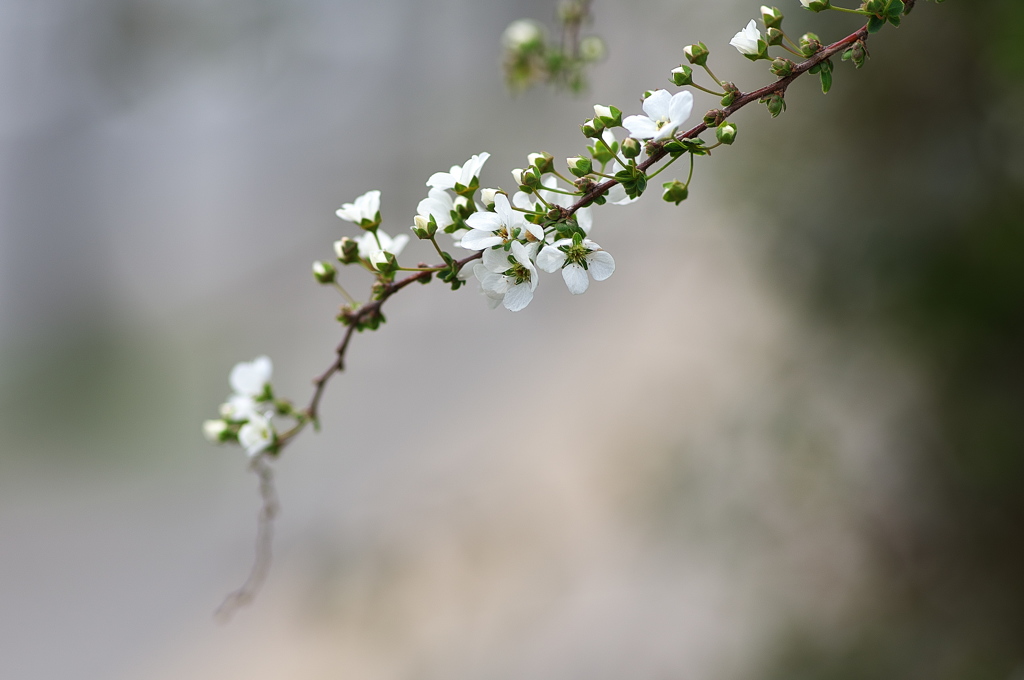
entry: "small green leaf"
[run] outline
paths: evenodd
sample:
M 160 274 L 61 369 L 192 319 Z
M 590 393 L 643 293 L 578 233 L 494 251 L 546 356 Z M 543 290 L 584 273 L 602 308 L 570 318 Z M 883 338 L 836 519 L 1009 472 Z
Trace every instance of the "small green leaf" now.
M 821 86 L 823 94 L 827 94 L 831 88 L 833 79 L 832 72 L 828 70 L 823 69 L 820 74 Z
M 867 28 L 869 33 L 877 33 L 884 26 L 886 22 L 885 18 L 876 16 L 873 16 L 868 19 Z

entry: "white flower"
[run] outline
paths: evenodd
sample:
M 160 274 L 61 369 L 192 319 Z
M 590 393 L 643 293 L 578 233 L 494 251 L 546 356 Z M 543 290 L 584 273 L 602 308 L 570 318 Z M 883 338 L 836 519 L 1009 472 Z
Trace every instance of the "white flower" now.
M 573 239 L 564 239 L 542 248 L 537 259 L 537 266 L 550 273 L 560 269 L 568 290 L 575 295 L 585 293 L 589 286 L 588 274 L 598 281 L 603 281 L 611 276 L 615 268 L 614 260 L 610 254 L 601 249 L 599 245 L 588 239 L 584 239 L 578 244 L 574 244 Z
M 671 96 L 666 90 L 657 90 L 644 100 L 642 107 L 647 116 L 635 115 L 625 118 L 622 124 L 629 131 L 631 136 L 637 139 L 652 139 L 659 141 L 671 137 L 690 115 L 693 104 L 692 94 L 687 90 Z
M 483 165 L 489 157 L 489 153 L 485 152 L 472 156 L 463 166 L 453 165 L 448 173 L 444 172 L 433 173 L 426 183 L 427 186 L 440 189 L 455 189 L 457 184 L 466 187 L 470 186 L 474 178 L 478 177 Z
M 401 234 L 393 238 L 388 235 L 382 230 L 378 229 L 374 232 L 367 232 L 357 239 L 358 253 L 360 258 L 372 261 L 374 255 L 382 251 L 386 251 L 398 256 L 409 241 L 409 235 Z M 335 250 L 339 248 L 338 243 Z
M 417 211 L 418 215 L 428 219 L 432 216 L 438 229 L 443 229 L 454 223 L 451 214 L 455 207 L 451 197 L 445 190 L 437 188 L 431 188 L 428 193 L 428 197 L 420 201 L 417 207 Z
M 220 406 L 219 413 L 225 420 L 239 422 L 250 419 L 255 414 L 261 414 L 260 405 L 252 396 L 240 394 L 234 394 L 228 398 L 228 400 Z
M 221 443 L 223 434 L 228 431 L 229 427 L 228 423 L 220 419 L 214 420 L 207 420 L 203 422 L 202 430 L 205 438 L 212 443 Z
M 466 219 L 467 225 L 472 229 L 462 237 L 461 247 L 471 250 L 481 250 L 516 240 L 523 240 L 537 242 L 543 241 L 544 235 L 542 227 L 527 222 L 521 212 L 514 210 L 504 194 L 495 195 L 494 212 L 475 212 Z
M 272 423 L 269 417 L 259 414 L 255 414 L 240 429 L 238 435 L 239 443 L 243 446 L 250 457 L 255 456 L 273 444 L 276 434 Z
M 250 362 L 241 362 L 235 365 L 229 376 L 229 383 L 236 394 L 257 397 L 262 395 L 265 387 L 270 381 L 272 373 L 272 363 L 269 357 L 261 356 Z
M 543 33 L 541 28 L 536 22 L 525 19 L 521 19 L 512 22 L 504 31 L 502 37 L 502 41 L 507 50 L 518 50 L 525 46 L 537 43 L 543 39 Z
M 742 54 L 750 56 L 755 56 L 760 54 L 762 50 L 759 44 L 762 40 L 762 36 L 756 25 L 756 21 L 751 19 L 745 28 L 738 32 L 732 39 L 729 44 L 734 47 Z M 806 0 L 800 0 L 806 4 Z
M 360 196 L 352 203 L 343 204 L 336 212 L 337 216 L 344 220 L 358 224 L 366 222 L 373 223 L 377 222 L 377 214 L 379 213 L 380 201 L 380 190 L 372 190 Z
M 530 258 L 526 246 L 515 240 L 511 244 L 511 255 L 502 248 L 484 250 L 482 261 L 474 266 L 474 273 L 481 284 L 482 291 L 494 301 L 501 301 L 508 311 L 519 311 L 526 307 L 532 299 L 538 283 L 538 276 L 536 268 Z

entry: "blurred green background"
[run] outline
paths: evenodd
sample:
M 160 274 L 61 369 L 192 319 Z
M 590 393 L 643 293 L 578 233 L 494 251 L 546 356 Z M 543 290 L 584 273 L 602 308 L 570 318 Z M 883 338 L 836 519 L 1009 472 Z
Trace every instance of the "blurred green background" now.
M 210 614 L 250 564 L 257 498 L 241 452 L 206 445 L 198 428 L 226 395 L 230 366 L 266 352 L 274 358 L 277 391 L 303 401 L 338 338 L 335 297 L 313 284 L 308 266 L 349 230 L 332 211 L 370 188 L 382 188 L 386 231 L 405 230 L 429 175 L 487 149 L 483 185 L 509 187 L 508 171 L 542 148 L 562 159 L 583 149 L 575 130 L 596 101 L 639 113 L 639 92 L 663 85 L 689 42 L 707 42 L 717 72 L 749 91 L 769 77 L 726 45 L 758 8 L 744 1 L 596 1 L 593 31 L 607 39 L 609 55 L 580 99 L 539 90 L 510 98 L 500 74 L 500 32 L 515 18 L 551 19 L 551 2 L 350 3 L 315 0 L 41 0 L 0 6 L 0 429 L 0 678 L 524 678 L 1024 678 L 1024 199 L 1024 8 L 1018 0 L 921 2 L 902 27 L 872 36 L 865 69 L 837 63 L 834 90 L 824 98 L 808 78 L 792 86 L 788 112 L 774 122 L 754 105 L 738 114 L 739 142 L 700 163 L 689 201 L 675 209 L 651 193 L 635 206 L 598 210 L 594 235 L 617 259 L 616 275 L 575 300 L 551 277 L 524 313 L 488 312 L 474 292 L 419 288 L 394 300 L 382 331 L 356 339 L 349 368 L 324 399 L 325 431 L 298 442 L 276 467 L 283 506 L 270 581 L 257 603 L 223 628 Z M 851 16 L 813 15 L 786 0 L 786 30 L 837 39 L 857 25 Z

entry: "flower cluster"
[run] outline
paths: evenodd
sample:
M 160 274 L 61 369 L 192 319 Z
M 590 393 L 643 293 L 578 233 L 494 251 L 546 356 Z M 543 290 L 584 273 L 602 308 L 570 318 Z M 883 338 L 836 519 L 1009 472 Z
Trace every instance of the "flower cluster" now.
M 275 442 L 277 434 L 271 419 L 276 410 L 271 386 L 272 363 L 268 357 L 262 356 L 250 362 L 240 362 L 230 372 L 229 383 L 233 392 L 220 407 L 221 418 L 203 422 L 203 433 L 209 441 L 216 443 L 238 441 L 250 456 L 254 456 L 270 448 Z

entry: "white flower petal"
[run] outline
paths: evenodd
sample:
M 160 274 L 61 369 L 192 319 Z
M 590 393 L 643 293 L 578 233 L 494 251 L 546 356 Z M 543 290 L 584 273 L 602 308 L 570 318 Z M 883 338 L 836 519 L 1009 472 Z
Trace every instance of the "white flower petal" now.
M 691 113 L 693 105 L 693 97 L 691 92 L 687 91 L 683 91 L 673 96 L 670 102 L 669 111 L 670 120 L 678 127 L 688 119 Z
M 489 248 L 483 251 L 482 264 L 488 271 L 493 272 L 502 273 L 509 269 L 510 265 L 508 257 L 508 252 L 501 248 Z
M 601 250 L 593 252 L 586 257 L 590 275 L 597 281 L 601 281 L 605 280 L 611 276 L 615 269 L 615 263 L 613 258 L 608 252 Z
M 263 393 L 264 387 L 270 380 L 272 373 L 272 363 L 268 356 L 261 356 L 250 362 L 239 362 L 232 370 L 229 377 L 229 383 L 234 391 L 238 394 L 256 397 Z
M 528 305 L 534 296 L 533 288 L 528 284 L 524 282 L 512 286 L 505 294 L 503 303 L 506 309 L 513 312 L 520 311 Z
M 461 237 L 460 247 L 470 250 L 480 250 L 504 243 L 503 239 L 499 236 L 494 235 L 492 231 L 488 231 L 473 229 Z
M 566 258 L 565 253 L 553 245 L 549 245 L 544 247 L 537 256 L 537 267 L 551 274 L 561 268 Z
M 659 89 L 644 100 L 642 107 L 647 116 L 656 121 L 669 118 L 669 106 L 672 95 L 667 90 Z
M 633 115 L 626 117 L 623 121 L 623 126 L 630 132 L 630 136 L 636 139 L 648 139 L 652 138 L 658 133 L 659 129 L 656 123 L 650 118 L 646 116 Z
M 562 268 L 562 277 L 568 289 L 572 294 L 577 295 L 585 293 L 589 285 L 589 278 L 585 269 L 577 263 L 573 262 Z

